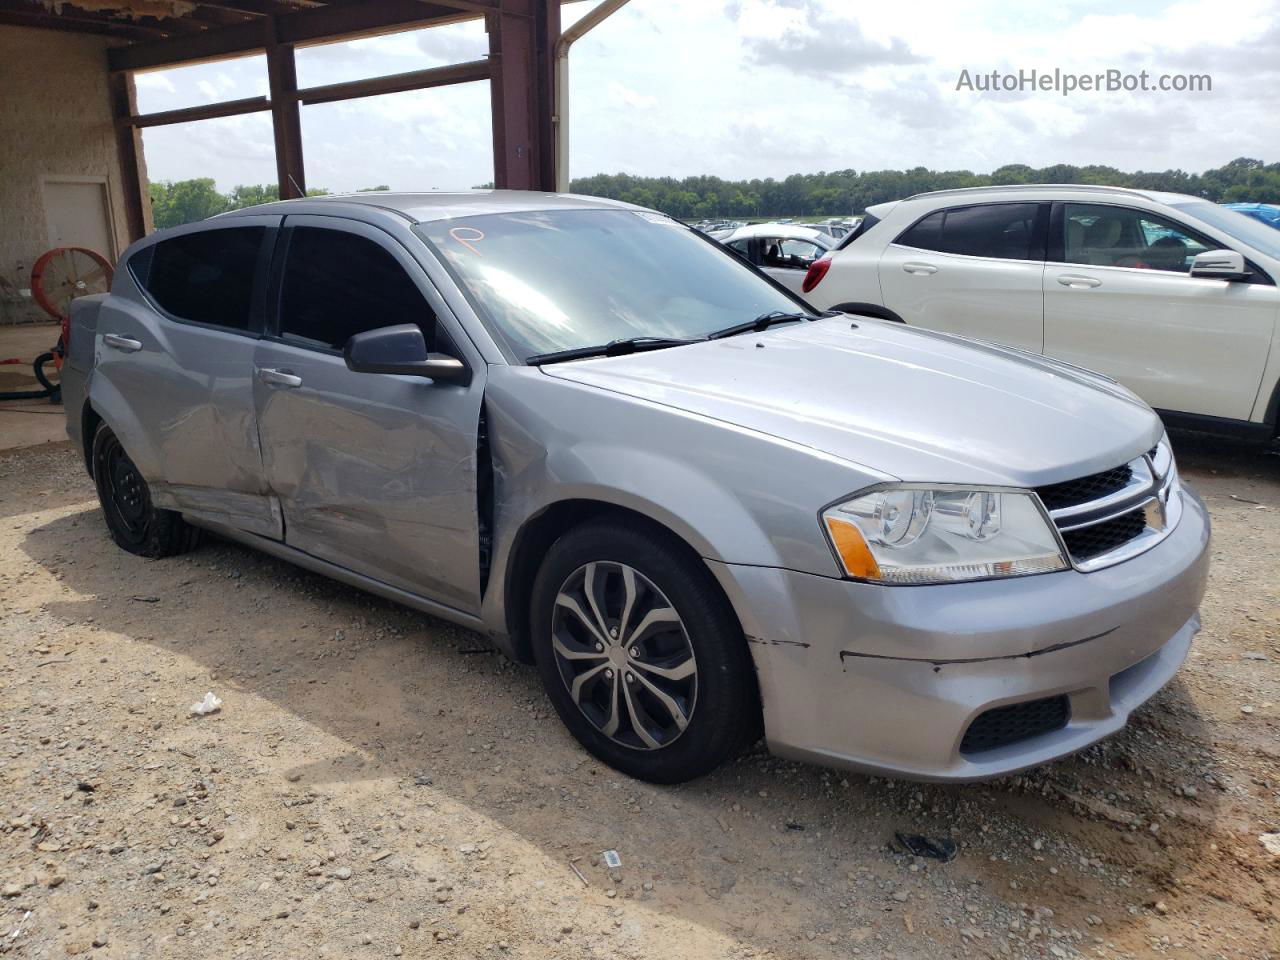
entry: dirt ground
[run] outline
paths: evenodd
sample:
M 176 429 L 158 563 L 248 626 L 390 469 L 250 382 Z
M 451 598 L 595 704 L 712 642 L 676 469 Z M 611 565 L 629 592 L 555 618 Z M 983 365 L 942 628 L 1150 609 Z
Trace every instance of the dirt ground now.
M 1280 830 L 1280 456 L 1217 441 L 1175 438 L 1184 475 L 1206 496 L 1215 524 L 1213 571 L 1202 632 L 1181 675 L 1118 736 L 1069 760 L 994 784 L 944 787 L 880 780 L 774 760 L 759 749 L 707 778 L 675 789 L 630 782 L 586 756 L 561 728 L 529 668 L 506 663 L 474 635 L 225 542 L 210 541 L 192 555 L 149 563 L 110 544 L 85 471 L 66 443 L 0 453 L 0 956 L 119 958 L 748 958 L 1108 957 L 1261 958 L 1280 956 L 1280 865 L 1258 838 Z M 960 855 L 945 865 L 894 850 L 895 830 L 955 838 Z M 209 690 L 224 699 L 220 713 L 193 718 L 188 709 Z M 610 871 L 602 851 L 617 850 L 622 866 Z
M 0 362 L 0 394 L 37 392 L 42 389 L 35 377 L 31 364 L 34 359 L 52 348 L 59 338 L 60 325 L 55 323 L 34 323 L 17 326 L 0 325 L 0 361 L 16 360 L 16 363 Z M 0 399 L 0 451 L 9 449 L 65 440 L 63 408 L 44 398 L 27 397 L 8 400 Z M 54 370 L 50 369 L 48 375 L 55 376 Z

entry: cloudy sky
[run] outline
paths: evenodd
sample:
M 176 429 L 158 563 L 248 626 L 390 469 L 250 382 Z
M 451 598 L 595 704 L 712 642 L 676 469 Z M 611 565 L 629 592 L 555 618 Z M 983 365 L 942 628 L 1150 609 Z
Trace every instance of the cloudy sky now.
M 682 176 L 706 173 L 735 179 L 824 170 L 926 167 L 984 172 L 1007 163 L 1103 163 L 1123 168 L 1203 170 L 1242 155 L 1280 161 L 1280 127 L 1272 121 L 1280 66 L 1280 3 L 1275 0 L 1139 0 L 1066 0 L 1044 5 L 1002 1 L 899 0 L 891 4 L 833 0 L 635 0 L 575 46 L 571 58 L 571 171 L 574 176 L 603 172 Z M 384 183 L 398 189 L 465 188 L 492 179 L 488 89 L 480 83 L 302 108 L 304 152 L 309 184 L 341 191 Z M 257 114 L 144 131 L 148 165 L 153 180 L 213 176 L 224 191 L 235 184 L 275 182 L 269 114 Z M 309 86 L 480 58 L 488 48 L 481 24 L 472 23 L 300 50 L 299 84 Z M 976 92 L 956 89 L 959 75 L 1030 69 L 1090 74 L 1106 70 L 1212 76 L 1212 93 Z M 250 58 L 143 75 L 138 78 L 140 109 L 158 110 L 267 93 L 263 58 Z M 565 23 L 577 19 L 590 3 L 565 6 Z

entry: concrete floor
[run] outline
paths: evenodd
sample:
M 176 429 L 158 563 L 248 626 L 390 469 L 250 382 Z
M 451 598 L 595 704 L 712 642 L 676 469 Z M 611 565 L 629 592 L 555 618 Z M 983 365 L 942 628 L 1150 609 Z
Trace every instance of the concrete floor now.
M 0 401 L 0 450 L 22 448 L 66 440 L 62 406 L 51 403 L 45 399 Z M 23 363 L 12 365 L 0 365 L 0 392 L 38 390 L 39 386 L 32 371 L 31 362 L 39 355 L 51 349 L 60 334 L 57 322 L 15 326 L 0 326 L 0 361 L 18 357 Z

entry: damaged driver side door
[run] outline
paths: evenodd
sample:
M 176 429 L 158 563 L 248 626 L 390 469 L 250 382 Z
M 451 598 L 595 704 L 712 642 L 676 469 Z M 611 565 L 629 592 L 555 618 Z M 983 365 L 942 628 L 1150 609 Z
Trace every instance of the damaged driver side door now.
M 254 395 L 267 481 L 283 510 L 286 544 L 313 556 L 461 611 L 476 614 L 481 606 L 476 454 L 485 369 L 420 265 L 394 237 L 371 225 L 335 217 L 289 216 L 273 258 L 271 298 L 267 328 L 254 357 Z M 447 383 L 416 376 L 351 371 L 344 361 L 342 349 L 353 334 L 404 323 L 418 324 L 430 351 L 454 355 L 469 368 L 468 383 Z

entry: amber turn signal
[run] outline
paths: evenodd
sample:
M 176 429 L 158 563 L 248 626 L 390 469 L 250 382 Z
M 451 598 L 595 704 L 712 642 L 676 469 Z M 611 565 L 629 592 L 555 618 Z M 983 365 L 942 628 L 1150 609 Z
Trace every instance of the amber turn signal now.
M 853 522 L 827 516 L 824 520 L 833 543 L 844 567 L 847 576 L 871 580 L 881 580 L 881 571 L 860 530 Z

